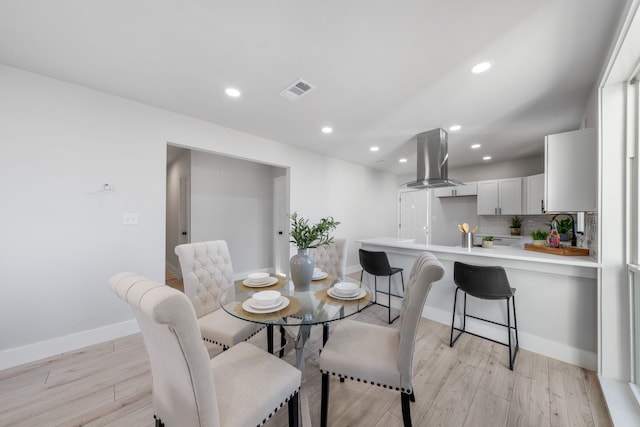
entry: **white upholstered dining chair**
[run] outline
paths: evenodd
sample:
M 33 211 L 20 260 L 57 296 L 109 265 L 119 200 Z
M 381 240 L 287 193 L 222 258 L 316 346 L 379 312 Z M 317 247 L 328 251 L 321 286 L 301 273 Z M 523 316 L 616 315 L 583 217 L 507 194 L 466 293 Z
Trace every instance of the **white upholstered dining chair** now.
M 125 272 L 112 276 L 110 286 L 118 296 L 130 305 L 142 332 L 151 367 L 153 408 L 156 427 L 169 426 L 191 427 L 261 426 L 281 407 L 288 402 L 289 426 L 298 426 L 298 394 L 301 382 L 301 372 L 287 363 L 248 343 L 241 343 L 211 359 L 201 338 L 193 306 L 184 294 L 170 287 L 154 282 L 132 273 Z
M 346 272 L 347 244 L 347 239 L 334 239 L 333 243 L 316 248 L 309 249 L 309 255 L 314 261 L 314 266 L 320 268 L 325 272 L 339 279 L 344 279 Z
M 179 259 L 183 280 L 185 293 L 193 305 L 197 316 L 202 338 L 206 341 L 220 345 L 225 350 L 240 342 L 245 341 L 262 329 L 264 325 L 245 321 L 237 318 L 224 311 L 220 305 L 220 297 L 226 288 L 233 285 L 233 270 L 227 243 L 222 240 L 216 240 L 178 245 L 174 250 Z
M 416 260 L 411 271 L 409 281 L 406 287 L 398 326 L 399 330 L 348 319 L 337 324 L 320 355 L 320 369 L 322 373 L 321 427 L 326 427 L 328 422 L 329 390 L 330 375 L 338 376 L 341 381 L 348 379 L 369 383 L 400 392 L 404 427 L 411 427 L 410 401 L 415 401 L 412 380 L 413 376 L 412 365 L 416 335 L 422 311 L 433 282 L 440 280 L 444 274 L 443 266 L 431 253 L 423 253 Z

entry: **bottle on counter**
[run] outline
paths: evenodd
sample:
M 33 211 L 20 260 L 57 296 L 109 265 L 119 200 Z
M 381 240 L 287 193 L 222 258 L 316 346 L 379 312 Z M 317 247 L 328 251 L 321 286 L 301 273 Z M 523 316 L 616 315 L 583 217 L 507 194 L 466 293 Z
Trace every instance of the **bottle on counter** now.
M 551 224 L 551 230 L 547 238 L 547 243 L 549 247 L 558 248 L 560 247 L 560 236 L 557 230 L 557 224 L 554 220 Z

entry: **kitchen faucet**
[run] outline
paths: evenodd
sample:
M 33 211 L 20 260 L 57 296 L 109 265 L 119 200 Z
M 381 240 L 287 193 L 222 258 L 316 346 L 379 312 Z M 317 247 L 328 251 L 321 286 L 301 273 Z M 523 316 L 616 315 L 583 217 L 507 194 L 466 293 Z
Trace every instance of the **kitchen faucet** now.
M 570 217 L 572 222 L 572 229 L 571 246 L 575 247 L 576 245 L 577 247 L 577 242 L 576 229 L 575 220 L 574 216 L 568 213 L 560 213 L 553 216 L 551 222 L 552 223 L 554 222 L 557 216 L 564 215 Z

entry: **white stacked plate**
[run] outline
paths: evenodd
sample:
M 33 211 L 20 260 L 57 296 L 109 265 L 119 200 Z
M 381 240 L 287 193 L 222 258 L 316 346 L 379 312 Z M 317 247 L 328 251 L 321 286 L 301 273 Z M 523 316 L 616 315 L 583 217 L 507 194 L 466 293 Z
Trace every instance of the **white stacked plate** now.
M 260 272 L 261 273 L 253 273 L 249 274 L 247 278 L 243 282 L 244 285 L 251 287 L 263 287 L 272 285 L 278 282 L 278 279 L 275 277 L 271 277 L 268 273 L 264 273 Z
M 264 291 L 262 292 L 258 292 L 251 298 L 245 301 L 242 305 L 243 309 L 252 313 L 268 313 L 278 311 L 288 306 L 290 301 L 285 297 L 281 296 L 280 292 L 276 291 Z
M 339 299 L 349 300 L 356 299 L 360 299 L 366 295 L 366 291 L 360 288 L 357 284 L 350 282 L 338 282 L 332 287 L 327 290 L 329 296 Z
M 314 271 L 312 278 L 312 280 L 320 280 L 324 279 L 328 277 L 328 273 L 322 271 L 316 272 Z

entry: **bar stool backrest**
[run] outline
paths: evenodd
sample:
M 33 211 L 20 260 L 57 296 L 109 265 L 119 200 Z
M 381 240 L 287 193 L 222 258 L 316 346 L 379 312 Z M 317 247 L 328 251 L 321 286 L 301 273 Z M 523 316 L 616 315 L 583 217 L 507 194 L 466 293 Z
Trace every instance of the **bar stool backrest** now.
M 459 262 L 454 262 L 454 282 L 459 288 L 468 294 L 481 299 L 505 299 L 511 297 L 513 293 L 504 268 L 499 266 L 479 266 L 466 264 Z
M 385 252 L 377 252 L 360 249 L 359 254 L 360 263 L 364 271 L 371 275 L 378 276 L 388 276 L 392 274 L 392 269 L 389 263 L 388 258 Z

